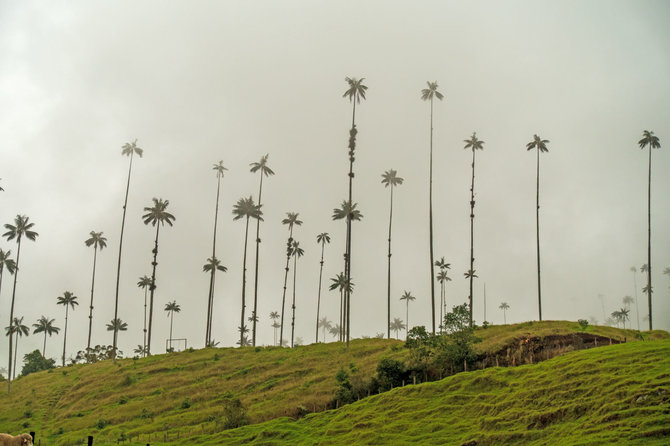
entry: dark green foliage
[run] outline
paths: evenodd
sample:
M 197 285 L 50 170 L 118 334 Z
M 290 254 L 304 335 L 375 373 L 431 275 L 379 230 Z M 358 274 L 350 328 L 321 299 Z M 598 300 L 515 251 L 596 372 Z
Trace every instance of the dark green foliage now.
M 123 358 L 123 352 L 117 349 L 114 356 L 114 347 L 111 345 L 97 345 L 94 347 L 85 349 L 77 352 L 77 354 L 73 361 L 75 363 L 95 363 L 102 360 L 111 359 L 115 356 L 118 360 Z
M 128 386 L 133 384 L 138 381 L 136 376 L 132 376 L 128 374 L 124 376 L 121 382 L 121 385 L 124 386 Z
M 401 386 L 406 377 L 406 368 L 403 362 L 397 360 L 385 358 L 381 360 L 377 367 L 377 374 L 378 390 L 381 392 L 390 390 L 392 388 Z
M 350 380 L 349 374 L 344 368 L 340 368 L 335 377 L 338 384 L 338 387 L 336 391 L 335 397 L 339 404 L 347 404 L 355 401 L 353 390 L 353 387 Z
M 29 353 L 24 356 L 24 365 L 22 369 L 21 375 L 25 376 L 31 373 L 49 369 L 53 369 L 55 366 L 55 361 L 52 359 L 48 359 L 44 358 L 39 350 L 34 350 L 33 352 Z
M 224 420 L 223 425 L 224 429 L 234 429 L 248 424 L 247 413 L 246 415 L 247 410 L 239 398 L 234 396 L 231 394 L 227 394 L 223 401 L 223 410 Z
M 588 320 L 583 319 L 579 319 L 578 322 L 582 330 L 585 330 L 589 324 Z
M 128 401 L 128 397 L 124 396 L 121 396 L 119 399 L 119 405 L 122 405 L 127 403 Z
M 24 410 L 24 414 L 23 414 L 25 418 L 31 418 L 33 416 L 33 412 L 29 409 L 28 408 L 25 412 Z
M 184 399 L 180 405 L 180 408 L 183 409 L 187 409 L 191 407 L 191 403 L 189 399 L 187 398 L 185 399 Z
M 109 423 L 110 422 L 104 419 L 99 419 L 96 424 L 95 427 L 100 430 L 105 428 Z

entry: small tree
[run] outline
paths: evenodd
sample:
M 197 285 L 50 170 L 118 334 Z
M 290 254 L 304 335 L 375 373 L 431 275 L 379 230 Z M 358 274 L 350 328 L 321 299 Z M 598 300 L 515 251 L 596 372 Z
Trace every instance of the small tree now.
M 55 368 L 55 360 L 51 359 L 47 359 L 43 356 L 39 350 L 34 350 L 34 351 L 25 355 L 23 360 L 24 364 L 21 374 L 23 376 L 29 375 L 31 373 L 49 369 Z

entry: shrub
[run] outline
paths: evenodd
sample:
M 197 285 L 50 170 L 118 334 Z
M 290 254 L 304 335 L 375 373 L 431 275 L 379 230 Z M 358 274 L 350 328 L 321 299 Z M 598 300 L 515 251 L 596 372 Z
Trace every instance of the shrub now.
M 191 403 L 189 399 L 190 398 L 185 398 L 180 405 L 180 408 L 183 409 L 187 409 L 191 407 Z
M 100 430 L 105 428 L 109 423 L 107 420 L 103 419 L 99 419 L 96 424 L 95 427 Z
M 224 429 L 231 429 L 243 426 L 248 424 L 246 409 L 240 400 L 240 399 L 231 395 L 226 395 L 223 401 L 223 415 L 224 419 L 223 426 Z
M 128 401 L 128 397 L 124 396 L 120 396 L 118 404 L 121 405 L 126 404 Z
M 33 416 L 33 412 L 29 409 L 24 411 L 24 417 L 27 418 L 31 418 Z
M 588 320 L 583 319 L 579 319 L 578 322 L 579 325 L 582 330 L 585 330 L 589 324 Z
M 48 374 L 51 373 L 51 369 L 55 368 L 55 361 L 52 359 L 47 359 L 43 357 L 41 351 L 37 350 L 32 351 L 34 352 L 29 353 L 24 356 L 24 365 L 22 369 L 21 374 L 23 376 L 36 372 L 44 370 L 49 370 Z
M 377 373 L 378 391 L 383 392 L 391 389 L 392 388 L 401 386 L 406 374 L 406 368 L 404 363 L 397 360 L 385 358 L 381 360 L 377 367 Z

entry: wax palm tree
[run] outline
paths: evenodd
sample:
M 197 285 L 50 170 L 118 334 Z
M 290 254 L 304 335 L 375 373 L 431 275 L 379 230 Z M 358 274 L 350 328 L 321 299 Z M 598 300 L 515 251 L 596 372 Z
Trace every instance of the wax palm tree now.
M 68 318 L 69 310 L 70 306 L 74 311 L 76 305 L 78 305 L 77 298 L 72 292 L 65 291 L 62 296 L 57 297 L 57 304 L 65 306 L 65 318 L 64 339 L 62 361 L 62 366 L 65 367 L 66 345 L 67 334 Z
M 151 355 L 151 341 L 152 331 L 153 311 L 154 295 L 156 287 L 156 274 L 158 247 L 159 229 L 167 223 L 171 228 L 176 217 L 166 210 L 169 204 L 169 200 L 153 198 L 153 207 L 144 207 L 146 214 L 142 216 L 143 221 L 145 225 L 151 225 L 156 227 L 156 232 L 154 248 L 152 251 L 153 255 L 152 268 L 152 273 L 150 289 L 150 295 L 147 344 L 146 348 L 148 357 Z M 115 330 L 114 339 L 114 354 L 116 354 L 116 345 L 117 333 Z
M 179 313 L 181 310 L 180 306 L 174 300 L 166 304 L 164 309 L 168 314 L 170 318 L 170 326 L 169 347 L 169 351 L 172 351 L 172 340 L 173 326 L 173 322 L 174 312 Z
M 59 334 L 60 328 L 53 325 L 56 319 L 50 319 L 44 316 L 41 316 L 37 323 L 33 324 L 34 329 L 32 334 L 44 333 L 44 341 L 42 354 L 45 359 L 45 353 L 47 334 L 50 338 L 54 334 Z
M 408 311 L 409 303 L 410 301 L 414 301 L 416 299 L 410 292 L 406 291 L 405 290 L 403 294 L 400 298 L 401 301 L 405 299 L 406 305 L 406 322 L 407 320 L 406 329 L 406 336 L 407 338 L 409 323 Z
M 242 292 L 241 324 L 239 328 L 240 334 L 240 346 L 245 346 L 247 341 L 245 335 L 246 330 L 245 321 L 245 308 L 246 304 L 245 300 L 246 286 L 246 270 L 247 248 L 249 221 L 249 218 L 262 219 L 262 215 L 261 206 L 254 203 L 253 199 L 250 195 L 249 198 L 242 198 L 234 205 L 233 210 L 234 220 L 246 219 L 244 247 L 243 264 Z
M 150 277 L 146 275 L 140 277 L 138 283 L 137 281 L 137 286 L 144 289 L 144 306 L 143 329 L 143 357 L 145 357 L 146 350 L 147 344 L 147 292 L 150 287 L 152 282 Z
M 103 250 L 106 246 L 107 239 L 103 236 L 103 232 L 98 232 L 90 231 L 90 238 L 85 241 L 85 245 L 88 247 L 93 246 L 94 248 L 93 270 L 92 274 L 90 307 L 89 320 L 89 326 L 87 346 L 87 350 L 90 349 L 91 340 L 92 324 L 93 302 L 94 293 L 95 275 L 98 249 Z
M 14 260 L 10 258 L 11 250 L 3 251 L 5 250 L 0 249 L 0 292 L 1 290 L 3 273 L 5 269 L 12 275 L 15 273 L 16 264 Z
M 14 225 L 10 224 L 3 225 L 8 231 L 2 235 L 9 241 L 16 239 L 17 247 L 17 254 L 14 266 L 15 270 L 10 311 L 10 320 L 9 324 L 10 330 L 13 324 L 15 299 L 16 293 L 16 287 L 19 269 L 21 242 L 24 237 L 32 241 L 36 240 L 38 233 L 32 230 L 34 223 L 29 222 L 29 217 L 21 215 L 17 215 L 14 220 Z M 13 333 L 11 330 L 9 336 L 9 353 L 8 380 L 8 394 L 11 388 L 12 364 L 13 351 L 12 347 L 13 337 Z
M 541 300 L 541 286 L 540 257 L 539 214 L 539 165 L 540 153 L 549 151 L 546 146 L 549 142 L 549 140 L 544 140 L 535 133 L 533 141 L 526 144 L 527 150 L 537 149 L 536 192 L 536 223 L 537 245 L 537 265 L 538 287 L 538 302 L 539 320 L 542 321 Z
M 506 312 L 510 307 L 506 302 L 502 302 L 499 307 L 499 309 L 503 310 L 504 319 L 504 323 L 506 326 Z
M 130 183 L 133 159 L 134 155 L 138 155 L 141 159 L 144 150 L 137 146 L 137 139 L 131 143 L 127 143 L 122 146 L 122 156 L 129 156 L 129 167 L 127 179 L 127 184 L 123 208 L 121 228 L 119 243 L 119 251 L 117 269 L 115 296 L 115 304 L 114 319 L 118 319 L 118 309 L 119 293 L 120 275 L 122 252 L 124 230 Z M 117 339 L 117 332 L 115 331 L 113 335 L 113 354 L 116 355 Z
M 436 314 L 435 309 L 434 269 L 433 226 L 432 186 L 433 178 L 433 106 L 434 98 L 442 100 L 444 96 L 437 90 L 438 86 L 437 80 L 434 82 L 427 82 L 428 88 L 421 90 L 421 99 L 425 101 L 430 101 L 430 146 L 429 169 L 429 219 L 430 265 L 430 283 L 431 295 L 432 317 L 432 333 L 435 334 L 435 318 Z
M 639 316 L 638 297 L 638 290 L 636 280 L 637 273 L 637 269 L 635 266 L 631 266 L 629 270 L 633 273 L 634 283 L 635 300 L 636 308 L 636 312 L 637 328 L 639 332 L 640 330 L 640 320 Z
M 643 138 L 638 141 L 639 147 L 642 149 L 649 147 L 648 181 L 648 255 L 647 286 L 646 288 L 648 297 L 649 319 L 649 330 L 652 330 L 652 295 L 651 260 L 651 169 L 652 149 L 658 149 L 661 147 L 659 138 L 651 131 L 644 130 L 643 134 Z
M 471 195 L 470 206 L 471 210 L 470 215 L 470 270 L 474 270 L 474 218 L 475 196 L 474 192 L 475 176 L 475 158 L 476 150 L 483 150 L 484 141 L 480 141 L 477 137 L 475 132 L 474 132 L 469 140 L 464 140 L 465 144 L 464 149 L 472 149 L 472 166 Z M 471 276 L 469 283 L 469 302 L 470 322 L 470 326 L 472 326 L 473 314 L 473 279 Z
M 250 163 L 250 172 L 254 173 L 258 172 L 260 177 L 259 193 L 258 200 L 258 205 L 262 207 L 261 196 L 262 198 L 263 177 L 274 175 L 274 172 L 267 164 L 269 153 L 260 158 L 259 162 Z M 254 303 L 253 312 L 256 313 L 257 309 L 258 288 L 259 266 L 259 247 L 261 242 L 260 233 L 260 224 L 261 220 L 257 218 L 256 233 L 255 269 L 254 288 Z M 252 331 L 252 346 L 256 346 L 256 322 L 253 322 Z
M 330 279 L 332 283 L 329 288 L 332 291 L 337 289 L 340 293 L 340 301 L 339 320 L 339 324 L 336 324 L 341 328 L 344 321 L 344 311 L 343 313 L 344 305 L 344 290 L 347 284 L 346 277 L 343 273 L 339 273 L 335 277 Z M 341 332 L 338 341 L 342 341 Z
M 389 218 L 388 241 L 388 256 L 387 279 L 387 336 L 390 340 L 390 327 L 391 285 L 391 242 L 392 226 L 393 204 L 393 193 L 394 187 L 401 185 L 403 183 L 404 179 L 398 176 L 396 170 L 392 169 L 384 172 L 382 175 L 382 184 L 390 189 L 390 207 Z
M 213 301 L 215 282 L 215 274 L 218 268 L 213 268 L 204 271 L 210 272 L 210 279 L 207 310 L 206 331 L 205 346 L 209 345 L 211 340 L 211 336 L 213 309 Z M 211 259 L 216 259 L 216 237 L 218 222 L 218 215 L 220 191 L 220 183 L 226 169 L 223 165 L 223 161 L 222 160 L 212 166 L 216 172 L 217 180 L 217 188 L 215 212 L 213 236 L 212 255 Z
M 623 300 L 622 300 L 625 306 L 628 310 L 630 310 L 630 306 L 633 302 L 634 304 L 634 299 L 630 296 L 624 296 Z
M 212 291 L 213 293 L 214 277 L 214 271 L 226 272 L 227 268 L 214 256 L 208 258 L 206 263 L 203 266 L 203 272 L 210 273 L 210 284 L 212 287 Z M 206 346 L 211 343 L 211 336 L 213 313 L 213 294 L 211 294 L 208 304 L 207 324 L 206 339 Z
M 451 281 L 451 277 L 448 277 L 448 272 L 449 264 L 447 263 L 445 268 L 441 268 L 437 275 L 437 279 L 440 284 L 441 289 L 440 312 L 440 326 L 443 326 L 444 320 L 444 316 L 446 313 L 446 282 Z
M 336 325 L 333 325 L 328 329 L 329 333 L 335 337 L 338 337 L 338 340 L 342 339 L 341 338 L 341 331 L 342 333 L 341 326 L 338 324 L 334 324 Z
M 363 84 L 364 78 L 359 79 L 346 77 L 345 80 L 348 84 L 348 88 L 343 95 L 343 97 L 348 97 L 353 106 L 352 117 L 352 126 L 349 133 L 348 151 L 349 161 L 349 171 L 348 176 L 349 180 L 348 199 L 349 204 L 353 202 L 352 191 L 352 186 L 354 174 L 353 169 L 353 164 L 355 160 L 355 155 L 357 131 L 355 120 L 356 103 L 360 103 L 361 98 L 366 99 L 366 92 L 368 87 Z M 347 220 L 346 244 L 345 273 L 347 280 L 351 282 L 351 259 L 352 255 L 351 251 L 352 243 L 352 219 L 353 215 L 349 214 Z M 348 291 L 345 291 L 345 296 L 347 316 L 346 336 L 347 348 L 349 347 L 350 329 L 349 331 L 350 309 L 350 295 Z
M 396 334 L 396 339 L 398 339 L 399 333 L 402 329 L 406 329 L 406 325 L 402 320 L 398 318 L 394 318 L 394 319 L 391 324 L 391 330 L 395 332 Z
M 114 319 L 107 323 L 106 326 L 107 331 L 127 331 L 128 324 L 124 322 L 120 319 Z
M 294 330 L 295 326 L 296 292 L 297 263 L 298 258 L 302 257 L 304 255 L 304 251 L 299 245 L 299 241 L 294 241 L 291 248 L 291 255 L 294 259 L 293 272 L 293 290 L 292 311 L 291 334 L 291 347 L 294 348 Z
M 317 243 L 321 244 L 321 258 L 320 262 L 319 283 L 317 303 L 316 328 L 316 343 L 318 343 L 319 316 L 320 314 L 320 302 L 322 283 L 322 276 L 324 261 L 324 256 L 325 244 L 330 242 L 330 238 L 329 234 L 324 232 L 317 235 Z M 324 332 L 324 342 L 325 340 L 325 330 Z
M 284 342 L 283 337 L 283 333 L 285 309 L 285 303 L 287 284 L 290 264 L 291 250 L 293 239 L 292 235 L 294 226 L 300 226 L 303 222 L 299 218 L 299 213 L 287 212 L 287 217 L 282 220 L 282 224 L 287 225 L 289 230 L 289 236 L 287 240 L 286 251 L 286 257 L 285 274 L 282 299 L 281 319 L 280 328 L 280 346 L 283 346 Z
M 18 355 L 18 339 L 23 336 L 29 336 L 29 327 L 23 324 L 24 317 L 19 318 L 15 316 L 13 323 L 11 327 L 6 327 L 6 334 L 8 337 L 11 331 L 18 336 L 15 342 L 13 372 L 12 379 L 15 379 L 16 371 L 16 359 Z
M 137 355 L 142 355 L 142 357 L 145 357 L 146 355 L 146 350 L 144 345 L 139 345 L 138 343 L 138 346 L 134 349 L 134 353 Z
M 318 322 L 318 327 L 322 329 L 323 333 L 323 342 L 327 341 L 326 340 L 325 334 L 326 330 L 330 330 L 332 326 L 331 320 L 330 322 L 327 317 L 323 316 Z
M 277 345 L 277 330 L 280 326 L 277 322 L 277 321 L 280 317 L 279 313 L 275 311 L 272 311 L 269 316 L 272 321 L 273 321 L 272 325 L 271 325 L 274 330 L 274 341 L 273 345 Z

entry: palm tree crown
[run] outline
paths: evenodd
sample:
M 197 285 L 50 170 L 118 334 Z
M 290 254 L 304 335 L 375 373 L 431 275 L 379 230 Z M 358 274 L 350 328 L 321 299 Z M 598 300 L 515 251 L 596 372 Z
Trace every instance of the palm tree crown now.
M 2 273 L 5 267 L 10 274 L 14 274 L 15 268 L 16 268 L 16 264 L 14 260 L 10 258 L 11 250 L 3 251 L 5 250 L 0 249 L 0 281 L 1 279 Z
M 85 244 L 87 247 L 94 246 L 94 249 L 99 249 L 101 250 L 107 246 L 107 239 L 103 236 L 103 232 L 98 232 L 90 231 L 90 238 L 85 241 Z
M 421 94 L 421 99 L 425 101 L 426 100 L 432 101 L 434 97 L 441 101 L 445 96 L 437 90 L 438 86 L 437 81 L 433 82 L 427 81 L 428 88 L 422 89 Z
M 140 157 L 144 156 L 143 155 L 143 149 L 137 146 L 137 140 L 136 140 L 131 143 L 127 143 L 122 146 L 122 155 L 128 156 L 132 157 L 135 153 L 136 154 Z
M 61 328 L 54 326 L 55 319 L 50 319 L 45 316 L 41 316 L 37 323 L 33 324 L 34 329 L 32 334 L 44 333 L 44 344 L 42 354 L 45 358 L 46 335 L 52 336 L 54 334 L 58 334 Z
M 253 173 L 260 171 L 261 175 L 267 177 L 275 174 L 273 170 L 267 165 L 269 154 L 265 154 L 267 155 L 262 156 L 259 162 L 250 163 L 250 168 L 251 166 L 250 172 Z
M 263 213 L 261 210 L 261 206 L 255 204 L 253 199 L 250 195 L 248 198 L 242 198 L 234 205 L 233 210 L 234 220 L 238 220 L 244 218 L 254 218 L 262 220 Z
M 213 168 L 216 172 L 217 178 L 223 177 L 226 170 L 228 170 L 227 168 L 223 166 L 223 161 L 221 160 L 217 163 L 213 164 Z
M 287 217 L 282 220 L 282 224 L 287 225 L 288 225 L 290 231 L 292 230 L 294 225 L 300 226 L 303 222 L 299 219 L 299 213 L 290 212 L 286 212 Z
M 390 187 L 401 185 L 404 180 L 402 177 L 397 176 L 397 171 L 393 169 L 389 169 L 391 170 L 385 171 L 382 175 L 382 183 L 387 187 L 392 186 Z
M 363 84 L 364 78 L 356 79 L 358 78 L 353 78 L 345 77 L 345 81 L 347 82 L 349 87 L 342 96 L 348 99 L 352 102 L 360 103 L 361 99 L 365 100 L 368 87 Z
M 164 226 L 166 222 L 169 226 L 173 226 L 173 222 L 175 219 L 174 215 L 166 211 L 166 209 L 169 204 L 169 200 L 153 198 L 154 207 L 143 207 L 146 214 L 142 216 L 143 221 L 146 225 L 150 224 L 154 227 L 158 224 Z
M 334 208 L 332 218 L 334 220 L 338 220 L 347 218 L 347 216 L 351 215 L 351 220 L 360 221 L 363 217 L 360 211 L 356 208 L 359 203 L 354 203 L 350 207 L 350 202 L 343 200 L 340 208 Z
M 527 150 L 531 150 L 535 148 L 537 148 L 539 152 L 548 152 L 548 150 L 546 146 L 550 141 L 548 140 L 544 140 L 536 134 L 535 133 L 533 141 L 530 142 L 526 144 Z
M 653 131 L 643 130 L 643 138 L 638 141 L 641 150 L 648 146 L 653 149 L 657 149 L 661 147 L 659 137 L 655 136 Z
M 14 221 L 15 225 L 9 224 L 5 224 L 4 226 L 8 231 L 2 235 L 10 241 L 16 238 L 18 244 L 20 241 L 24 236 L 30 240 L 34 242 L 38 235 L 38 233 L 30 229 L 34 226 L 34 223 L 29 222 L 29 217 L 22 215 L 17 215 Z
M 226 272 L 228 268 L 221 264 L 220 260 L 219 260 L 215 257 L 211 257 L 207 259 L 207 264 L 206 262 L 203 266 L 203 272 L 210 272 L 215 269 L 219 271 Z

